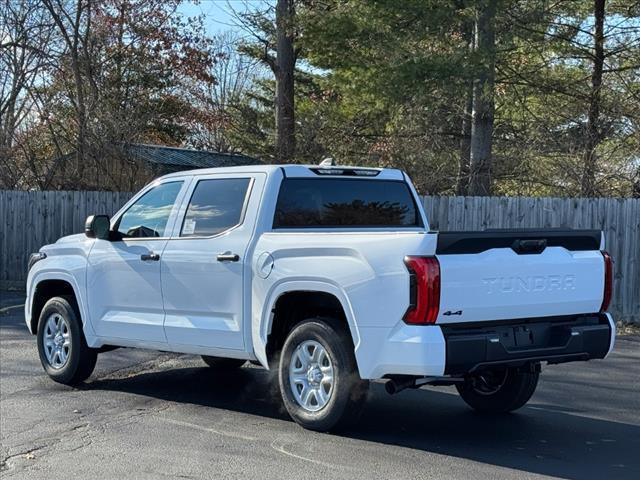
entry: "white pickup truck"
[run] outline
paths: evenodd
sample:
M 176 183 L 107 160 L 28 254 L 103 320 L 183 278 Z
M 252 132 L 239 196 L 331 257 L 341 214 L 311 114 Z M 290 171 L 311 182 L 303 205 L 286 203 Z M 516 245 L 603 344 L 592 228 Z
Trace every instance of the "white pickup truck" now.
M 111 219 L 102 214 L 88 217 L 84 234 L 68 236 L 30 256 L 25 312 L 27 327 L 36 335 L 40 359 L 47 374 L 58 383 L 77 384 L 92 375 L 98 353 L 116 347 L 137 347 L 201 355 L 211 368 L 238 368 L 248 360 L 276 371 L 283 403 L 294 420 L 306 428 L 327 431 L 355 420 L 371 380 L 384 378 L 389 394 L 423 385 L 455 385 L 463 399 L 477 411 L 508 412 L 524 406 L 536 388 L 541 364 L 604 358 L 613 348 L 616 327 L 608 310 L 612 285 L 612 266 L 600 231 L 524 230 L 438 233 L 430 230 L 420 199 L 406 175 L 400 170 L 352 167 L 287 165 L 209 169 L 165 175 L 140 191 Z

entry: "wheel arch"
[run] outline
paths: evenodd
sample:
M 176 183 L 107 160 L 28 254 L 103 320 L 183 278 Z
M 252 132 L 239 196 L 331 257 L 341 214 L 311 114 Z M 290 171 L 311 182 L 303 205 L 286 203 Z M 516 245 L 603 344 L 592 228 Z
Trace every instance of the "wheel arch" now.
M 343 321 L 351 336 L 355 349 L 359 345 L 360 338 L 354 314 L 347 296 L 343 290 L 336 285 L 323 281 L 291 281 L 274 286 L 269 294 L 259 317 L 259 329 L 254 328 L 253 343 L 255 355 L 263 366 L 269 369 L 269 362 L 281 346 L 287 333 L 300 321 L 308 318 L 314 311 L 319 316 L 325 316 L 337 313 L 338 319 Z M 305 306 L 295 312 L 291 311 L 290 306 Z
M 36 334 L 40 314 L 44 306 L 49 299 L 58 296 L 71 296 L 75 299 L 77 307 L 79 311 L 83 327 L 86 327 L 86 315 L 83 301 L 76 281 L 74 277 L 63 272 L 44 272 L 32 280 L 30 291 L 30 298 L 28 303 L 27 320 L 28 325 L 32 334 Z

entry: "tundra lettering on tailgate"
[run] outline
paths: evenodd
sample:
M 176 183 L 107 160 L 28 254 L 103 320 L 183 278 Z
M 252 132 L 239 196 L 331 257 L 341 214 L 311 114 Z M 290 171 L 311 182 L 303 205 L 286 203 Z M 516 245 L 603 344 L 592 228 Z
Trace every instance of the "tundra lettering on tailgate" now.
M 498 277 L 493 277 L 483 278 L 482 282 L 485 287 L 488 294 L 499 293 L 543 292 L 544 291 L 555 291 L 576 290 L 575 282 L 576 276 L 571 274 L 567 275 L 545 275 Z

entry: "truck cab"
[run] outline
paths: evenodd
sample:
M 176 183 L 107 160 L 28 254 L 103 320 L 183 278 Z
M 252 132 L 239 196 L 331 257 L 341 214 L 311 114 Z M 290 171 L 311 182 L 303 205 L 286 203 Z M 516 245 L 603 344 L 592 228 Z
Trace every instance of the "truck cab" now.
M 99 352 L 116 347 L 135 347 L 201 355 L 210 368 L 237 368 L 249 360 L 276 371 L 284 404 L 294 420 L 308 428 L 328 431 L 356 419 L 371 380 L 384 380 L 390 393 L 427 384 L 455 385 L 465 401 L 479 411 L 511 411 L 524 405 L 534 392 L 542 364 L 603 358 L 612 350 L 616 327 L 607 309 L 611 294 L 612 266 L 600 231 L 543 230 L 539 231 L 431 232 L 421 201 L 407 175 L 399 170 L 356 167 L 291 165 L 238 167 L 180 172 L 157 179 L 134 196 L 111 218 L 101 214 L 88 217 L 84 233 L 65 237 L 31 255 L 25 309 L 26 324 L 36 337 L 42 366 L 52 379 L 67 384 L 81 383 L 91 375 Z

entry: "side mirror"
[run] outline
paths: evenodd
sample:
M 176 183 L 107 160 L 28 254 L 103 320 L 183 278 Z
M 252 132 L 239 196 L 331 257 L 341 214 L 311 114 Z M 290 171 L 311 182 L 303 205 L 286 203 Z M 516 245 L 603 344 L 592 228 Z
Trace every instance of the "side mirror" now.
M 110 221 L 109 216 L 105 215 L 92 215 L 87 218 L 85 224 L 85 233 L 87 237 L 105 240 L 110 240 Z

